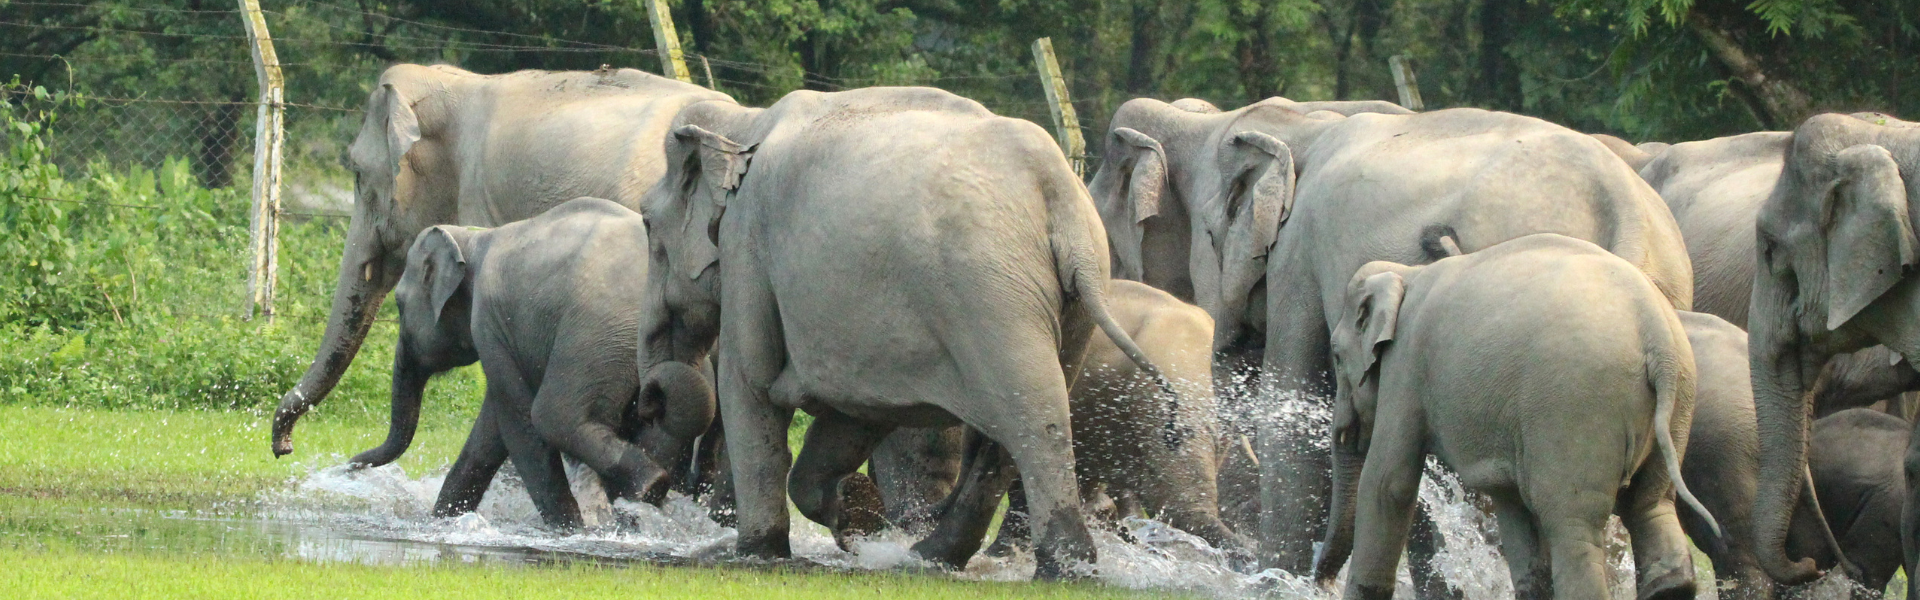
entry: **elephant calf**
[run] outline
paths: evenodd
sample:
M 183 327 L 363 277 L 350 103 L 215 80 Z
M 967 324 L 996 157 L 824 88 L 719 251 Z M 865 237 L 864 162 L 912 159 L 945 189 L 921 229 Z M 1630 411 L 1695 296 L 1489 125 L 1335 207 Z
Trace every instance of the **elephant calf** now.
M 486 396 L 473 430 L 445 481 L 432 513 L 438 517 L 470 512 L 480 501 L 498 468 L 510 457 L 546 523 L 561 528 L 577 528 L 582 520 L 561 462 L 562 451 L 592 468 L 606 484 L 608 497 L 657 502 L 668 474 L 659 464 L 676 464 L 713 419 L 713 395 L 706 379 L 689 366 L 676 376 L 650 380 L 643 390 L 636 361 L 639 315 L 632 309 L 643 304 L 648 258 L 647 232 L 640 214 L 610 201 L 580 197 L 536 217 L 492 229 L 436 226 L 419 233 L 408 252 L 406 269 L 395 291 L 402 322 L 393 378 L 391 430 L 385 444 L 354 457 L 353 465 L 377 466 L 396 460 L 408 447 L 415 431 L 424 387 L 431 375 L 479 361 L 487 380 Z
M 1758 471 L 1758 437 L 1750 377 L 1747 333 L 1717 316 L 1681 311 L 1698 370 L 1696 405 L 1682 477 L 1727 530 L 1727 544 L 1715 550 L 1707 523 L 1693 515 L 1682 515 L 1681 524 L 1711 559 L 1725 599 L 1750 600 L 1772 598 L 1782 592 L 1757 564 L 1751 524 Z M 1905 480 L 1901 458 L 1908 442 L 1908 423 L 1879 411 L 1857 408 L 1839 412 L 1814 422 L 1809 468 L 1825 518 L 1847 559 L 1859 569 L 1859 584 L 1873 590 L 1883 589 L 1902 564 L 1898 535 Z M 1795 511 L 1785 547 L 1792 558 L 1813 557 L 1821 569 L 1832 569 L 1838 562 L 1811 508 L 1804 503 Z
M 1338 560 L 1352 548 L 1347 598 L 1391 598 L 1426 455 L 1432 453 L 1458 473 L 1463 485 L 1492 497 L 1516 591 L 1522 598 L 1611 598 L 1603 534 L 1610 513 L 1619 513 L 1632 537 L 1640 598 L 1692 598 L 1695 586 L 1689 546 L 1675 515 L 1670 489 L 1705 514 L 1679 479 L 1679 462 L 1693 405 L 1693 356 L 1671 304 L 1639 268 L 1586 241 L 1539 233 L 1417 268 L 1381 261 L 1364 265 L 1348 283 L 1343 311 L 1331 337 L 1337 374 L 1333 432 L 1336 463 L 1334 509 L 1321 560 Z

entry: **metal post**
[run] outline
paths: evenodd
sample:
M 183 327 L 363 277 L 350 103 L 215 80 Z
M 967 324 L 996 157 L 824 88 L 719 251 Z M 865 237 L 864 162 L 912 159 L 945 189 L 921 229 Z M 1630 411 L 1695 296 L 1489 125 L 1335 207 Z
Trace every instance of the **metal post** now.
M 641 0 L 646 3 L 647 11 L 654 35 L 657 49 L 662 59 L 662 74 L 668 77 L 691 83 L 691 77 L 683 56 L 669 10 L 664 0 Z
M 1058 133 L 1058 140 L 1077 176 L 1085 177 L 1085 141 L 1079 126 L 1076 113 L 1070 99 L 1067 85 L 1054 53 L 1050 38 L 1038 38 L 1032 46 L 1043 89 Z
M 1395 55 L 1389 58 L 1389 63 L 1399 95 L 1401 105 L 1410 110 L 1417 111 L 1424 110 L 1423 102 L 1421 98 L 1417 81 L 1409 61 L 1405 55 Z
M 277 235 L 280 212 L 281 157 L 284 134 L 284 79 L 258 0 L 239 0 L 240 10 L 248 38 L 259 87 L 256 124 L 256 144 L 253 171 L 252 207 L 250 213 L 251 252 L 252 258 L 248 282 L 248 299 L 242 318 L 249 319 L 261 314 L 271 323 L 277 278 Z

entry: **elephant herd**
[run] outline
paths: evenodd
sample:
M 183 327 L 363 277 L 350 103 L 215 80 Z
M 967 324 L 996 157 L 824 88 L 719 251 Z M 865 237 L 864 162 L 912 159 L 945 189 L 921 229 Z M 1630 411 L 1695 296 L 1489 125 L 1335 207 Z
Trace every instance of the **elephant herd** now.
M 701 496 L 717 518 L 737 528 L 741 556 L 790 557 L 788 502 L 842 543 L 889 528 L 911 533 L 922 559 L 960 569 L 981 549 L 1003 497 L 1011 506 L 989 553 L 1030 545 L 1040 578 L 1087 576 L 1099 562 L 1088 526 L 1143 513 L 1206 540 L 1236 569 L 1275 568 L 1330 584 L 1345 570 L 1347 598 L 1390 598 L 1405 555 L 1420 597 L 1458 597 L 1426 563 L 1442 545 L 1415 494 L 1430 456 L 1488 500 L 1518 596 L 1610 599 L 1604 528 L 1617 515 L 1631 538 L 1638 598 L 1694 597 L 1693 546 L 1709 556 L 1725 597 L 1768 598 L 1836 568 L 1876 591 L 1920 555 L 1920 448 L 1909 449 L 1910 430 L 1900 394 L 1920 387 L 1911 357 L 1920 352 L 1920 196 L 1920 127 L 1879 114 L 1819 115 L 1794 130 L 1640 147 L 1524 116 L 1466 108 L 1416 113 L 1387 102 L 1266 100 L 1225 112 L 1203 100 L 1130 100 L 1115 112 L 1085 184 L 1044 129 L 935 88 L 794 91 L 767 108 L 746 107 L 712 90 L 627 69 L 478 75 L 448 66 L 394 65 L 380 77 L 349 155 L 357 197 L 328 326 L 314 362 L 274 415 L 273 452 L 292 453 L 291 429 L 341 378 L 389 291 L 401 312 L 389 438 L 351 462 L 384 465 L 408 449 L 432 375 L 478 361 L 488 383 L 480 414 L 433 507 L 439 517 L 471 512 L 508 459 L 550 526 L 583 526 L 562 457 L 591 468 L 610 498 L 659 503 L 671 489 Z M 813 417 L 796 457 L 787 444 L 796 409 Z

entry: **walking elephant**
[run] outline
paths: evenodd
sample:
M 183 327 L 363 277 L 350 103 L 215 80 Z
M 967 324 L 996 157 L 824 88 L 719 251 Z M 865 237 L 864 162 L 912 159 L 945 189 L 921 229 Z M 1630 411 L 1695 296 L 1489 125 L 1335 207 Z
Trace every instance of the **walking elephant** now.
M 293 452 L 292 431 L 299 418 L 328 395 L 359 351 L 382 301 L 402 275 L 408 245 L 420 231 L 437 224 L 491 227 L 533 217 L 560 203 L 582 196 L 603 198 L 637 210 L 640 195 L 665 172 L 660 142 L 679 107 L 698 101 L 732 102 L 725 94 L 631 69 L 606 69 L 590 72 L 523 71 L 502 75 L 479 75 L 447 65 L 427 66 L 404 64 L 388 68 L 373 87 L 359 132 L 349 148 L 346 164 L 355 174 L 355 201 L 327 326 L 315 358 L 297 385 L 282 397 L 273 422 L 273 451 L 277 456 Z
M 1760 446 L 1760 484 L 1754 505 L 1758 563 L 1775 579 L 1787 583 L 1803 582 L 1820 575 L 1814 560 L 1787 554 L 1786 538 L 1801 489 L 1791 476 L 1806 469 L 1811 396 L 1831 356 L 1880 344 L 1903 357 L 1920 352 L 1920 278 L 1911 275 L 1920 258 L 1917 254 L 1913 212 L 1920 189 L 1906 178 L 1920 168 L 1920 127 L 1882 115 L 1822 114 L 1809 119 L 1793 131 L 1778 183 L 1761 208 L 1756 225 L 1756 262 L 1749 319 L 1751 368 Z M 1920 564 L 1920 490 L 1908 487 L 1901 530 L 1907 572 L 1914 573 Z M 1920 449 L 1909 448 L 1905 459 L 1909 487 L 1920 469 Z M 1920 598 L 1920 586 L 1909 586 L 1908 598 Z
M 643 201 L 654 246 L 642 340 L 646 378 L 717 345 L 721 410 L 735 485 L 741 555 L 789 557 L 787 494 L 802 514 L 846 536 L 879 527 L 878 493 L 858 468 L 894 428 L 967 424 L 1008 450 L 1023 476 L 1034 507 L 1038 576 L 1049 578 L 1077 574 L 1096 560 L 1076 492 L 1068 392 L 1095 325 L 1152 374 L 1155 370 L 1107 311 L 1107 251 L 1094 206 L 1050 135 L 1029 122 L 995 116 L 976 102 L 930 88 L 873 88 L 835 93 L 793 92 L 765 110 L 707 101 L 681 110 L 665 146 L 670 171 Z M 785 433 L 796 408 L 815 416 L 797 460 L 789 456 Z M 1147 443 L 1178 445 L 1205 441 L 1171 432 Z
M 641 317 L 631 310 L 643 301 L 645 279 L 631 277 L 634 267 L 647 271 L 647 231 L 639 214 L 610 201 L 583 197 L 560 205 L 537 217 L 488 230 L 444 225 L 427 228 L 414 241 L 395 294 L 402 321 L 394 368 L 392 427 L 386 442 L 351 459 L 353 465 L 378 466 L 395 460 L 407 449 L 415 431 L 425 385 L 432 375 L 479 361 L 487 378 L 486 396 L 470 437 L 446 478 L 433 511 L 435 516 L 453 516 L 477 507 L 498 468 L 510 457 L 546 523 L 561 528 L 577 528 L 582 520 L 560 459 L 563 452 L 590 467 L 604 481 L 609 497 L 657 503 L 665 491 L 669 465 L 683 466 L 695 440 L 713 421 L 714 401 L 707 379 L 690 367 L 641 387 L 635 349 Z
M 1351 276 L 1332 337 L 1337 383 L 1333 428 L 1336 459 L 1333 517 L 1316 571 L 1328 582 L 1351 547 L 1346 598 L 1391 598 L 1427 454 L 1457 471 L 1463 486 L 1490 495 L 1518 597 L 1611 599 L 1603 534 L 1610 514 L 1619 514 L 1631 536 L 1640 598 L 1692 598 L 1695 591 L 1691 553 L 1672 504 L 1675 493 L 1708 521 L 1712 520 L 1679 478 L 1693 404 L 1694 363 L 1690 346 L 1667 296 L 1637 266 L 1588 241 L 1541 233 L 1419 267 L 1381 261 L 1368 263 Z
M 1640 172 L 1669 205 L 1682 232 L 1694 272 L 1694 310 L 1722 317 L 1734 325 L 1746 328 L 1756 262 L 1754 229 L 1762 207 L 1779 182 L 1792 134 L 1785 132 L 1759 132 L 1672 145 Z M 1820 416 L 1848 408 L 1869 405 L 1909 390 L 1920 389 L 1920 374 L 1881 345 L 1857 352 L 1835 355 L 1831 374 L 1815 392 L 1815 409 Z
M 1169 403 L 1155 378 L 1138 367 L 1116 343 L 1100 332 L 1092 336 L 1083 367 L 1070 392 L 1073 438 L 1080 497 L 1087 500 L 1103 492 L 1136 502 L 1147 514 L 1203 539 L 1238 563 L 1250 563 L 1253 544 L 1222 522 L 1219 511 L 1216 452 L 1241 446 L 1217 444 L 1211 372 L 1212 321 L 1205 312 L 1162 291 L 1134 281 L 1114 280 L 1109 291 L 1111 315 L 1175 387 L 1179 399 Z M 928 546 L 951 549 L 947 555 L 927 557 L 960 569 L 979 547 L 1002 494 L 1008 490 L 999 485 L 958 485 L 959 493 L 979 496 L 949 500 L 944 519 L 978 522 L 941 522 L 934 535 L 970 538 L 941 541 Z M 1017 493 L 994 544 L 1023 544 L 1028 533 L 1025 504 Z M 969 480 L 1005 483 L 1012 474 L 968 473 Z M 1165 437 L 1171 431 L 1190 440 L 1178 445 L 1147 442 Z M 986 469 L 1000 462 L 988 459 L 969 461 L 969 469 Z M 889 479 L 876 474 L 876 482 L 887 488 Z
M 1681 514 L 1681 525 L 1711 559 L 1722 599 L 1761 600 L 1773 598 L 1786 591 L 1768 578 L 1755 559 L 1752 504 L 1758 483 L 1758 445 L 1748 360 L 1748 334 L 1715 315 L 1682 311 L 1679 315 L 1693 351 L 1697 371 L 1695 411 L 1681 476 L 1726 532 L 1725 543 L 1716 547 L 1710 526 L 1695 515 Z M 1901 565 L 1897 535 L 1905 477 L 1899 456 L 1907 443 L 1907 422 L 1877 411 L 1851 408 L 1815 422 L 1809 472 L 1822 510 L 1816 513 L 1806 501 L 1794 511 L 1786 548 L 1796 556 L 1815 557 L 1822 569 L 1837 565 L 1834 543 L 1858 570 L 1856 582 L 1871 590 L 1882 590 Z
M 1533 118 L 1466 108 L 1404 115 L 1361 113 L 1341 119 L 1304 115 L 1280 105 L 1257 105 L 1218 114 L 1193 113 L 1151 99 L 1136 99 L 1117 110 L 1099 170 L 1090 185 L 1110 233 L 1119 276 L 1190 294 L 1215 317 L 1215 374 L 1232 419 L 1258 420 L 1257 450 L 1261 472 L 1260 564 L 1303 574 L 1311 567 L 1315 537 L 1325 522 L 1330 458 L 1319 417 L 1332 393 L 1328 335 L 1351 273 L 1374 259 L 1416 265 L 1534 233 L 1558 233 L 1594 242 L 1639 267 L 1676 307 L 1691 306 L 1692 274 L 1677 227 L 1660 199 L 1628 166 L 1594 138 Z M 1228 390 L 1255 388 L 1258 398 L 1237 400 Z

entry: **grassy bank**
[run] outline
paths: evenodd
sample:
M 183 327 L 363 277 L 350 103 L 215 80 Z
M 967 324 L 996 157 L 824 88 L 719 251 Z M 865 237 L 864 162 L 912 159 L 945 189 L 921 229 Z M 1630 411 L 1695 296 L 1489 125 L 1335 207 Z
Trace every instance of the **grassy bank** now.
M 268 450 L 269 415 L 234 411 L 174 410 L 105 410 L 32 406 L 0 406 L 0 494 L 33 498 L 66 499 L 175 507 L 204 506 L 210 502 L 249 498 L 261 490 L 280 485 L 310 467 L 329 464 L 378 444 L 387 432 L 382 423 L 338 420 L 305 423 L 296 431 L 297 454 L 277 461 Z M 423 425 L 409 452 L 398 463 L 412 474 L 449 464 L 469 431 L 459 415 L 449 414 Z
M 338 563 L 299 563 L 268 560 L 126 554 L 98 554 L 59 550 L 0 550 L 0 589 L 12 590 L 11 598 L 114 599 L 174 598 L 269 599 L 307 598 L 346 599 L 426 598 L 609 599 L 653 598 L 674 599 L 753 598 L 757 599 L 866 598 L 903 600 L 963 597 L 980 600 L 1004 598 L 1053 599 L 1166 597 L 1165 593 L 1148 594 L 1090 585 L 962 582 L 931 576 L 859 573 L 801 573 L 710 568 L 612 567 L 576 563 L 557 567 L 521 568 L 477 567 L 458 565 L 426 567 L 385 567 Z

